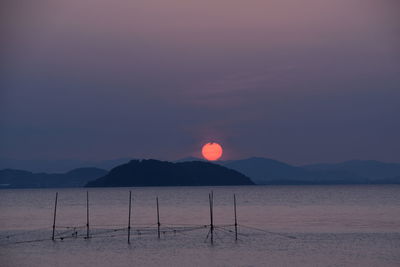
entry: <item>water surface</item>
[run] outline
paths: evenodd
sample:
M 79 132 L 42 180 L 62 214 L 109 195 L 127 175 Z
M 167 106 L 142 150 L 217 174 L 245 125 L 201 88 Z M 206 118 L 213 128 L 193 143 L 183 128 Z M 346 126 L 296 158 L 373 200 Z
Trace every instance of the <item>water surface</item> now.
M 0 252 L 1 266 L 161 266 L 396 266 L 400 266 L 400 186 L 241 186 L 235 187 L 93 188 L 89 188 L 89 206 L 91 239 L 85 241 L 86 227 L 86 189 L 42 189 L 0 190 Z M 210 224 L 208 194 L 212 189 L 214 196 L 214 221 L 217 226 L 213 245 L 207 237 L 210 228 L 201 227 Z M 79 237 L 53 241 L 49 240 L 53 221 L 55 191 L 59 192 L 56 223 L 56 237 L 70 237 L 74 227 Z M 127 245 L 127 234 L 129 189 L 133 194 L 132 217 L 133 230 L 131 244 Z M 235 242 L 232 225 L 234 221 L 233 208 L 233 193 L 237 196 L 237 208 L 239 228 L 239 240 Z M 157 221 L 155 199 L 158 195 L 160 206 L 161 236 L 159 241 L 155 228 Z M 25 243 L 24 241 L 48 239 L 40 242 Z M 173 232 L 173 229 L 187 230 Z

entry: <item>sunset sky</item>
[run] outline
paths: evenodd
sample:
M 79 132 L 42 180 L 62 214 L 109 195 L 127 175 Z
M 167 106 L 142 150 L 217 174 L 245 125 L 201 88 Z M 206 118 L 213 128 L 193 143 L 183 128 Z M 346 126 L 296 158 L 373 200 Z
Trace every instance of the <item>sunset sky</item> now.
M 200 0 L 22 0 L 2 2 L 0 14 L 1 20 L 0 158 L 31 159 L 78 159 L 99 160 L 123 157 L 152 158 L 171 160 L 191 156 L 200 156 L 203 143 L 214 141 L 224 146 L 223 159 L 235 159 L 256 156 L 274 158 L 294 164 L 364 159 L 400 162 L 400 2 L 396 0 Z

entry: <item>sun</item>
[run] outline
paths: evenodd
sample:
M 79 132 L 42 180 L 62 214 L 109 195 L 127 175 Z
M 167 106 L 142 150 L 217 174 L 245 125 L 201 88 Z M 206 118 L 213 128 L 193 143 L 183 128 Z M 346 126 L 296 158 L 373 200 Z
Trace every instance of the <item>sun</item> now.
M 219 159 L 222 156 L 223 152 L 222 146 L 220 144 L 213 142 L 211 142 L 204 145 L 203 144 L 202 150 L 202 154 L 204 158 L 210 161 L 215 161 Z

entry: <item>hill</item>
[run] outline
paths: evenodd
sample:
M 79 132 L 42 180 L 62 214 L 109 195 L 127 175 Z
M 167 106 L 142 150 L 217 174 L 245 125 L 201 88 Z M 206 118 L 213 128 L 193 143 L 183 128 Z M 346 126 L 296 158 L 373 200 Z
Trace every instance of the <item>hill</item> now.
M 9 169 L 24 170 L 36 173 L 64 173 L 72 169 L 81 168 L 85 168 L 89 166 L 101 169 L 109 170 L 116 166 L 127 162 L 133 158 L 121 158 L 109 160 L 95 161 L 73 159 L 57 160 L 59 159 L 49 160 L 21 160 L 6 158 L 0 158 L 0 169 Z
M 0 170 L 0 188 L 43 188 L 66 187 L 80 187 L 84 186 L 87 182 L 97 178 L 105 175 L 107 171 L 102 169 L 96 168 L 78 168 L 80 169 L 75 169 L 66 173 L 54 173 L 50 174 L 46 173 L 35 173 L 27 171 L 11 169 Z
M 206 162 L 194 161 L 173 163 L 171 162 L 155 160 L 133 160 L 126 164 L 121 165 L 114 168 L 105 176 L 93 181 L 87 183 L 86 187 L 116 187 L 139 186 L 195 186 L 218 185 L 250 185 L 254 184 L 248 177 L 234 170 L 218 165 Z
M 247 159 L 227 161 L 225 162 L 220 162 L 220 164 L 227 167 L 238 171 L 250 177 L 257 183 L 264 183 L 274 181 L 281 181 L 286 179 L 295 180 L 302 178 L 304 179 L 306 171 L 300 168 L 292 166 L 288 164 L 274 160 L 264 158 L 255 157 Z
M 391 178 L 395 177 L 400 176 L 400 164 L 396 163 L 387 163 L 371 160 L 352 160 L 339 163 L 316 164 L 301 166 L 305 169 L 315 171 L 343 171 L 355 174 L 356 175 L 365 177 L 372 181 Z
M 218 163 L 224 166 L 236 170 L 248 176 L 257 184 L 283 184 L 281 185 L 290 184 L 356 184 L 369 183 L 366 178 L 349 172 L 337 170 L 327 171 L 323 170 L 319 171 L 313 171 L 300 167 L 293 166 L 276 160 L 265 158 L 254 157 L 246 159 L 240 160 L 222 161 Z

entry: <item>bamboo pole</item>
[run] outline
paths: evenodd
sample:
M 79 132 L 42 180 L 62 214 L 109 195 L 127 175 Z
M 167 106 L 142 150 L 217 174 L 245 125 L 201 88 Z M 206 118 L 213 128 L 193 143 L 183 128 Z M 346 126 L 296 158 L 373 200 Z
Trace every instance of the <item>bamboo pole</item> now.
M 86 225 L 87 229 L 87 233 L 86 237 L 88 240 L 89 236 L 89 230 L 90 232 L 89 227 L 89 194 L 87 190 L 86 198 L 87 202 L 86 200 L 87 204 L 86 202 L 87 206 L 87 223 Z
M 214 229 L 213 220 L 213 194 L 212 191 L 210 195 L 209 193 L 209 197 L 210 213 L 210 236 L 211 244 L 213 244 L 214 238 L 213 233 Z
M 57 206 L 58 196 L 58 192 L 56 192 L 55 202 L 54 211 L 53 225 L 52 230 L 53 228 L 52 233 L 52 239 L 54 242 L 55 238 L 55 233 L 56 217 Z
M 233 195 L 234 201 L 234 218 L 235 234 L 235 239 L 237 242 L 238 237 L 237 239 L 238 234 L 237 227 L 238 226 L 237 222 L 237 218 L 236 203 L 236 196 L 235 194 Z
M 156 197 L 157 213 L 157 223 L 158 235 L 159 240 L 160 238 L 160 224 L 159 209 L 159 204 L 158 197 Z
M 130 244 L 130 239 L 131 223 L 131 198 L 132 200 L 131 195 L 131 191 L 129 191 L 129 208 L 128 223 L 128 244 Z

